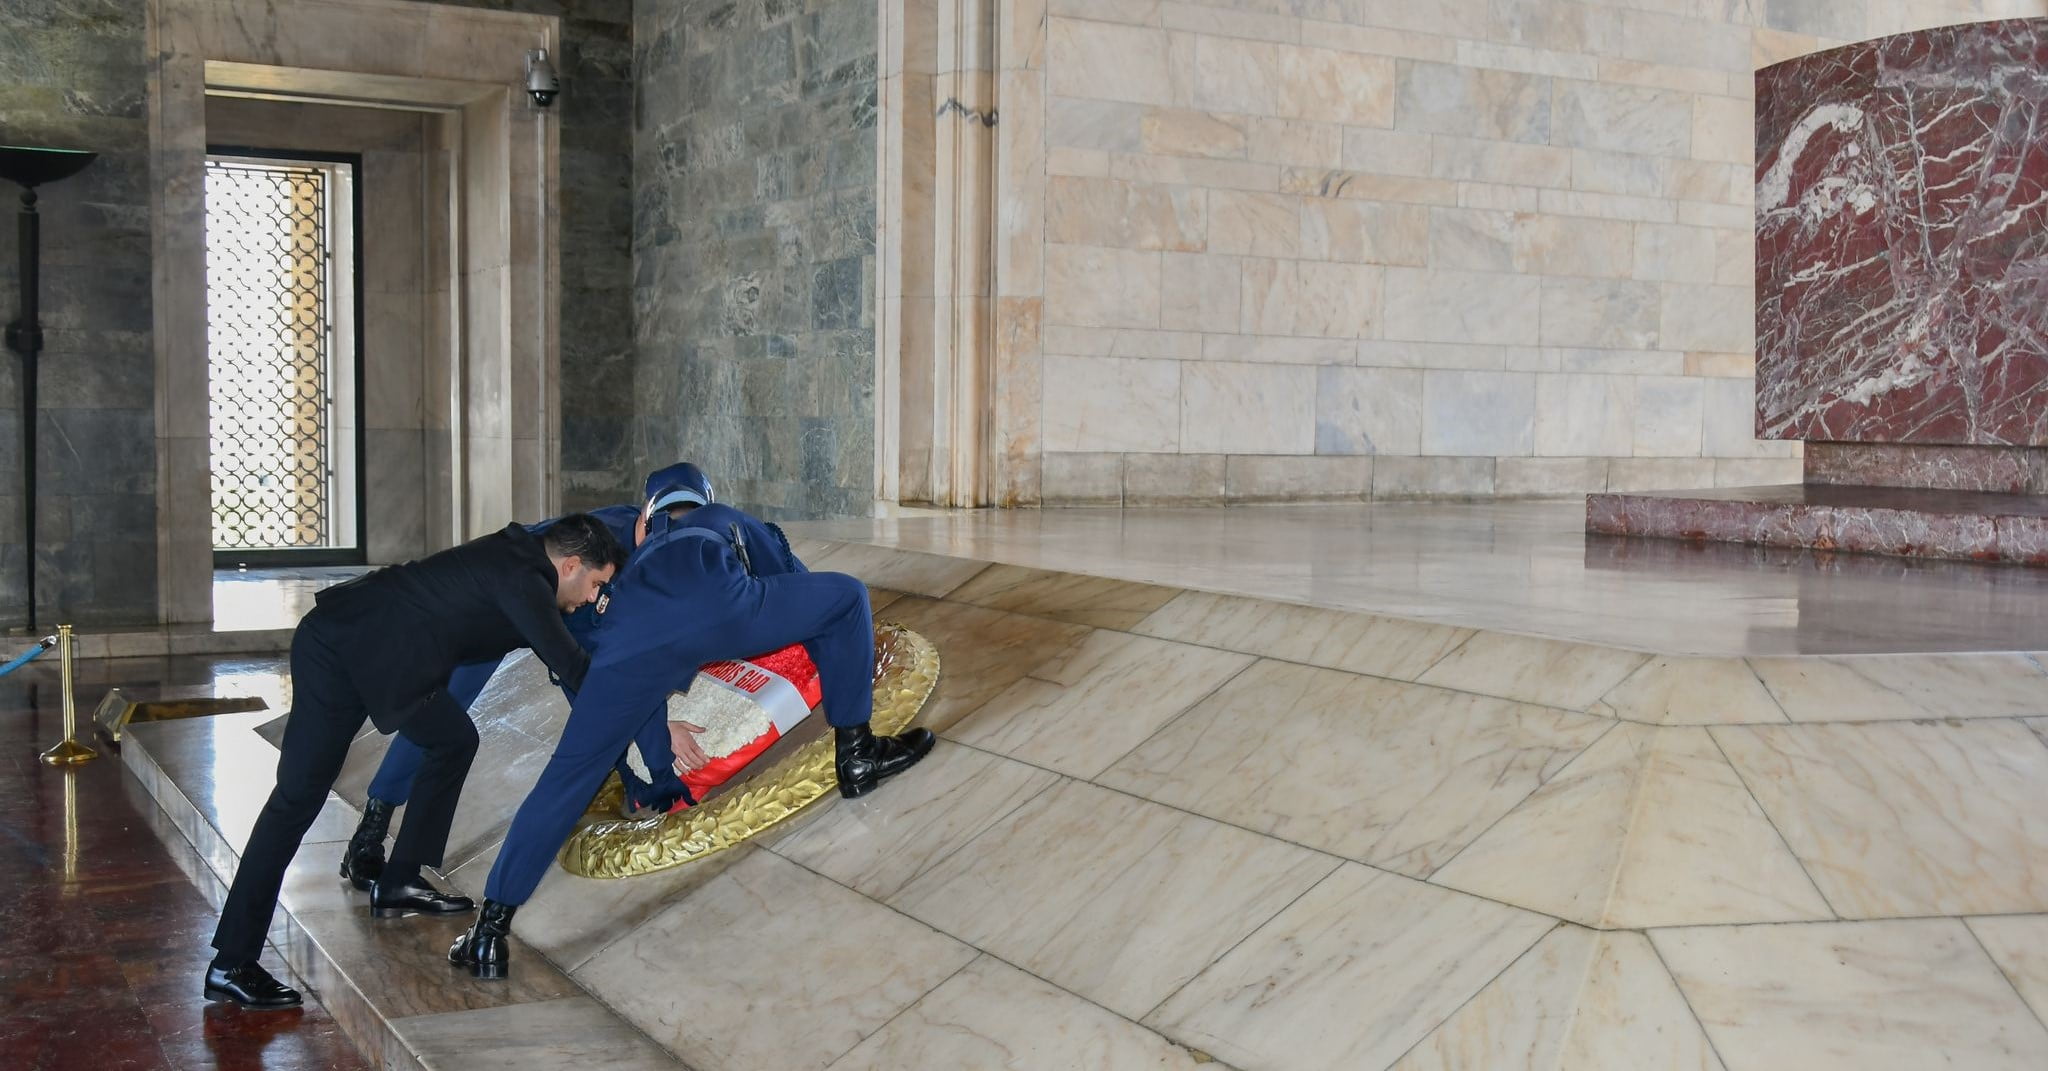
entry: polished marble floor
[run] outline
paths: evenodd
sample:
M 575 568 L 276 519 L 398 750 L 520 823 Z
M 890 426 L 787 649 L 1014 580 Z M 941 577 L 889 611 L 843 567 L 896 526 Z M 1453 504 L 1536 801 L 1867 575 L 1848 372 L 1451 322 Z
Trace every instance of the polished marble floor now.
M 331 869 L 384 740 L 366 733 L 287 884 L 286 953 L 318 987 L 352 995 L 335 1017 L 388 1055 L 523 1045 L 529 1066 L 566 1066 L 600 1048 L 628 1066 L 751 1069 L 1154 1067 L 1747 1071 L 2048 1068 L 2048 670 L 2035 654 L 2004 649 L 1929 654 L 1651 653 L 1659 642 L 1608 645 L 1328 606 L 1336 600 L 1218 594 L 1212 572 L 1152 584 L 818 538 L 810 527 L 795 542 L 810 565 L 867 579 L 879 614 L 933 640 L 944 668 L 922 720 L 942 737 L 929 761 L 868 798 L 830 803 L 762 839 L 699 864 L 620 882 L 551 875 L 516 920 L 525 972 L 516 991 L 452 984 L 437 955 L 455 926 L 431 920 L 373 926 Z M 269 713 L 143 726 L 128 761 L 213 869 L 226 872 L 268 781 Z M 531 657 L 511 659 L 474 707 L 483 741 L 450 841 L 448 880 L 477 894 L 516 807 L 568 712 Z M 1277 510 L 1258 518 L 1267 528 L 1343 541 L 1320 510 Z M 1158 533 L 1147 515 L 1089 519 L 1085 511 L 1040 521 Z M 1242 522 L 1228 512 L 1181 524 L 1195 544 Z M 1832 599 L 1840 561 L 1805 563 Z M 885 522 L 967 530 L 974 517 Z M 1943 573 L 2023 585 L 2031 573 Z M 1879 573 L 1847 574 L 1874 591 Z
M 1208 509 L 1085 509 L 970 511 L 788 525 L 792 535 L 848 540 L 985 560 L 1671 654 L 1718 656 L 2048 650 L 2048 569 L 1587 536 L 1582 502 L 1539 501 L 1459 504 L 1408 503 L 1254 506 Z
M 14 1069 L 351 1069 L 368 1067 L 318 999 L 296 1012 L 248 1013 L 202 1000 L 199 988 L 215 914 L 206 890 L 214 880 L 193 848 L 167 826 L 169 820 L 114 755 L 65 772 L 38 764 L 35 753 L 62 736 L 55 666 L 40 664 L 0 680 L 0 895 L 0 1067 Z M 112 678 L 137 687 L 191 687 L 262 671 L 246 663 L 85 662 L 81 676 L 101 684 Z M 275 947 L 265 952 L 265 964 L 291 979 Z

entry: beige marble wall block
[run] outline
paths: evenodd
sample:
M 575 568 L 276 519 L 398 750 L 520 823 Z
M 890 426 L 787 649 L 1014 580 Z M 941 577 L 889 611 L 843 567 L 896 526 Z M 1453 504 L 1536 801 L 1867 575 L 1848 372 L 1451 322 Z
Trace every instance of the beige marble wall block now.
M 1386 128 L 1393 126 L 1395 98 L 1395 62 L 1388 58 L 1322 48 L 1282 46 L 1277 112 L 1284 117 L 1357 126 Z
M 1166 253 L 1162 261 L 1162 323 L 1194 331 L 1215 332 L 1233 332 L 1238 329 L 1240 312 L 1241 264 L 1237 257 L 1202 254 Z
M 1712 378 L 1753 379 L 1755 371 L 1755 358 L 1753 354 L 1741 353 L 1688 353 L 1684 355 L 1683 373 L 1689 376 Z
M 1243 117 L 1200 111 L 1156 108 L 1147 110 L 1141 115 L 1139 143 L 1132 151 L 1157 154 L 1235 159 L 1247 158 L 1249 120 Z
M 1541 211 L 1554 214 L 1646 222 L 1672 222 L 1679 219 L 1682 205 L 1660 198 L 1595 193 L 1572 190 L 1541 189 L 1537 191 L 1537 204 Z
M 1201 35 L 1195 39 L 1195 76 L 1193 102 L 1197 107 L 1209 110 L 1268 116 L 1279 114 L 1283 51 L 1291 46 Z
M 1378 334 L 1383 284 L 1382 269 L 1376 266 L 1302 261 L 1297 263 L 1299 290 L 1295 329 L 1298 334 L 1338 339 L 1370 338 Z
M 1403 61 L 1397 67 L 1398 93 L 1396 111 L 1398 130 L 1542 144 L 1551 142 L 1551 80 L 1540 76 L 1431 63 Z
M 1675 199 L 1731 204 L 1748 204 L 1754 200 L 1754 175 L 1751 167 L 1736 164 L 1691 160 L 1675 160 L 1670 163 L 1670 179 L 1664 191 L 1665 196 Z
M 1278 184 L 1280 191 L 1315 197 L 1336 197 L 1367 201 L 1449 205 L 1458 203 L 1458 183 L 1430 178 L 1379 175 L 1365 172 L 1288 167 L 1282 170 Z
M 1546 375 L 1537 378 L 1534 450 L 1537 455 L 1555 457 L 1631 456 L 1636 412 L 1634 380 L 1624 375 Z
M 1685 362 L 1683 354 L 1661 350 L 1608 349 L 1569 347 L 1546 348 L 1544 352 L 1555 364 L 1546 369 L 1568 373 L 1616 376 L 1651 375 L 1684 375 Z
M 1289 43 L 1301 41 L 1303 20 L 1290 13 L 1285 5 L 1242 8 L 1164 0 L 1159 5 L 1159 22 L 1167 28 L 1217 36 Z
M 1043 458 L 1042 494 L 1046 505 L 1120 505 L 1122 501 L 1124 455 L 1120 453 L 1064 453 L 1048 451 Z
M 2048 1064 L 2048 1029 L 2033 1017 L 1959 919 L 1925 919 L 1882 922 L 1695 928 L 1655 931 L 1649 936 L 1729 1069 L 1791 1067 L 1824 1071 L 1901 1071 L 1946 1065 L 1991 1071 L 2016 1071 Z
M 1634 453 L 1639 457 L 1696 457 L 1701 453 L 1703 419 L 1704 381 L 1680 377 L 1645 376 L 1636 378 L 1636 421 L 1633 439 Z
M 1079 17 L 1102 21 L 1151 26 L 1159 25 L 1161 0 L 1047 0 L 1047 9 L 1050 15 Z
M 1713 459 L 1697 458 L 1635 458 L 1610 460 L 1608 471 L 1609 490 L 1616 492 L 1691 489 L 1715 486 L 1715 463 Z
M 1755 434 L 1755 387 L 1752 379 L 1746 378 L 1706 378 L 1701 380 L 1703 393 L 1703 454 L 1722 459 L 1789 458 L 1799 446 L 1798 442 L 1756 439 Z
M 1418 205 L 1388 204 L 1310 196 L 1300 201 L 1300 256 L 1315 260 L 1419 266 L 1430 262 L 1430 208 Z
M 1231 456 L 1226 460 L 1225 499 L 1232 502 L 1271 502 L 1333 500 L 1357 500 L 1369 494 L 1371 487 L 1372 458 L 1366 457 Z
M 1753 100 L 1708 96 L 1694 97 L 1691 153 L 1695 158 L 1747 165 L 1754 161 L 1754 104 Z
M 1635 226 L 1634 277 L 1641 279 L 1693 284 L 1713 283 L 1719 262 L 1714 232 L 1706 229 L 1668 224 L 1641 223 Z
M 1608 54 L 1617 50 L 1621 39 L 1622 10 L 1583 3 L 1558 3 L 1553 0 L 1495 0 L 1489 9 L 1485 36 L 1512 43 L 1554 50 Z
M 1607 280 L 1549 277 L 1542 280 L 1542 322 L 1541 341 L 1546 345 L 1641 349 L 1658 345 L 1658 309 L 1662 295 L 1656 284 L 1629 280 Z
M 1314 449 L 1316 370 L 1307 367 L 1203 362 L 1183 367 L 1181 448 L 1189 452 L 1228 454 L 1310 454 Z
M 1670 183 L 1670 174 L 1675 161 L 1657 157 L 1574 148 L 1570 153 L 1572 163 L 1570 188 L 1585 191 L 1649 197 L 1663 196 Z
M 1167 35 L 1163 30 L 1116 25 L 1089 20 L 1054 18 L 1050 22 L 1047 43 L 1047 75 L 1049 92 L 1056 96 L 1160 105 L 1175 104 Z
M 1660 336 L 1663 345 L 1671 349 L 1741 352 L 1754 349 L 1755 302 L 1753 286 L 1702 286 L 1673 283 L 1665 285 L 1662 297 L 1660 321 Z
M 1204 248 L 1208 228 L 1206 192 L 1198 189 L 1100 179 L 1053 177 L 1047 181 L 1047 217 L 1046 242 L 1111 246 L 1125 249 L 1193 251 Z
M 1143 125 L 1148 109 L 1141 105 L 1126 102 L 1064 98 L 1055 97 L 1046 103 L 1045 144 L 1050 147 L 1118 152 L 1165 151 L 1145 148 Z M 1005 112 L 1009 111 L 1010 102 L 1005 100 Z
M 1160 359 L 1199 359 L 1203 352 L 1203 336 L 1191 332 L 1132 329 L 1096 328 L 1050 325 L 1044 330 L 1044 348 L 1051 353 L 1081 356 L 1103 356 Z
M 1467 208 L 1430 208 L 1428 265 L 1440 269 L 1510 272 L 1514 269 L 1516 223 L 1521 216 L 1507 211 Z
M 1627 58 L 1661 65 L 1746 73 L 1749 69 L 1750 29 L 1741 13 L 1731 12 L 1724 18 L 1687 17 L 1683 14 L 1649 10 L 1632 10 L 1624 13 L 1619 54 Z M 1696 10 L 1709 10 L 1699 5 L 1691 6 Z
M 1250 121 L 1250 136 L 1248 153 L 1251 158 L 1286 165 L 1304 167 L 1338 168 L 1342 166 L 1344 128 L 1336 124 L 1301 120 L 1255 118 Z
M 1410 457 L 1382 456 L 1375 459 L 1373 498 L 1378 499 L 1399 499 L 1445 497 L 1480 497 L 1493 495 L 1495 485 L 1495 459 L 1475 457 Z
M 1111 155 L 1103 151 L 1052 147 L 1047 150 L 1046 171 L 1048 175 L 1064 175 L 1088 177 L 1109 177 L 1111 173 Z
M 1532 344 L 1538 341 L 1542 282 L 1535 277 L 1420 269 L 1388 268 L 1386 275 L 1386 315 L 1383 336 L 1389 339 L 1453 343 Z
M 1440 178 L 1533 186 L 1566 186 L 1572 174 L 1572 155 L 1569 149 L 1488 139 L 1474 139 L 1439 135 L 1432 138 L 1430 174 Z
M 1240 334 L 1216 334 L 1203 336 L 1200 358 L 1208 361 L 1264 363 L 1302 365 L 1347 365 L 1355 363 L 1358 343 L 1342 339 L 1299 338 Z
M 1542 215 L 1519 218 L 1514 229 L 1514 270 L 1524 273 L 1619 278 L 1632 276 L 1634 229 L 1633 223 Z
M 1045 450 L 1060 453 L 1118 452 L 1174 452 L 1179 445 L 1182 366 L 1179 362 L 1051 355 L 1046 357 L 1042 420 Z
M 1750 231 L 1715 229 L 1715 283 L 1754 290 L 1755 240 Z
M 1595 57 L 1491 42 L 1460 40 L 1457 45 L 1454 58 L 1461 66 L 1507 70 L 1540 75 L 1589 80 L 1598 78 L 1598 64 Z
M 1501 496 L 1577 496 L 1606 490 L 1606 458 L 1526 458 L 1504 457 L 1497 460 L 1494 493 Z
M 1299 326 L 1302 301 L 1299 261 L 1250 258 L 1243 262 L 1241 270 L 1238 331 L 1250 336 L 1287 336 L 1302 333 Z
M 1676 1071 L 1723 1071 L 1723 1066 L 1683 996 L 1646 936 L 1634 933 L 1603 933 L 1566 925 L 1553 931 L 1402 1059 L 1391 1071 L 1453 1071 L 1482 1068 L 1504 1071 L 1638 1071 L 1654 1068 Z
M 1349 170 L 1392 175 L 1423 176 L 1432 174 L 1433 162 L 1432 140 L 1429 135 L 1367 128 L 1344 128 L 1340 166 Z
M 1565 146 L 1664 156 L 1686 156 L 1691 142 L 1692 112 L 1688 95 L 1646 88 L 1560 80 L 1556 86 L 1553 142 Z
M 1160 323 L 1160 253 L 1050 244 L 1046 254 L 1046 316 L 1048 323 L 1103 327 L 1157 327 Z
M 1419 454 L 1421 449 L 1423 372 L 1413 369 L 1392 369 L 1325 367 L 1317 370 L 1317 393 L 1315 409 L 1315 451 L 1319 454 L 1337 455 L 1378 454 Z
M 1554 926 L 1548 918 L 1347 863 L 1153 1012 L 1145 1021 L 1175 1039 L 1241 1068 L 1382 1068 L 1398 1059 Z
M 1173 183 L 1205 187 L 1213 193 L 1218 190 L 1278 191 L 1281 183 L 1281 167 L 1260 162 L 1147 154 L 1116 154 L 1109 159 L 1110 173 L 1113 177 L 1133 180 Z
M 1746 487 L 1779 484 L 1794 484 L 1803 482 L 1803 464 L 1797 456 L 1786 458 L 1754 459 L 1720 458 L 1715 460 L 1714 487 Z M 1799 444 L 1787 444 L 1796 449 Z
M 1287 194 L 1210 190 L 1209 195 L 1209 225 L 1207 252 L 1269 257 L 1294 257 L 1300 255 L 1302 227 L 1300 213 L 1301 199 Z
M 1159 505 L 1214 504 L 1222 499 L 1227 461 L 1222 454 L 1125 454 L 1124 475 L 1124 503 L 1133 506 Z
M 1427 370 L 1424 375 L 1422 450 L 1424 454 L 1454 456 L 1525 456 L 1533 452 L 1536 376 L 1525 373 L 1475 371 Z

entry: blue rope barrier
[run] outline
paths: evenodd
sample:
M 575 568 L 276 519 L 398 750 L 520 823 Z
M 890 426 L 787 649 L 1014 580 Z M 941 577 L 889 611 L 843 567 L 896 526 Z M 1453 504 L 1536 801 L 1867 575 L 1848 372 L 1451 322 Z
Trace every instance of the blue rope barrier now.
M 3 677 L 25 665 L 54 647 L 57 641 L 55 637 L 45 637 L 38 641 L 37 645 L 11 661 L 0 665 L 0 677 Z

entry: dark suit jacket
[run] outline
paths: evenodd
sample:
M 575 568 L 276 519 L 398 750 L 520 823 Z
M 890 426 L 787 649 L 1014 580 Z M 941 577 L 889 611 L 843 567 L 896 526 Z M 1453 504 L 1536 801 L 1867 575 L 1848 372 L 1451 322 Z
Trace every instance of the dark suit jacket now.
M 590 659 L 569 634 L 556 601 L 556 572 L 539 537 L 514 523 L 500 531 L 413 562 L 386 567 L 318 593 L 315 608 L 301 625 L 322 627 L 376 727 L 387 734 L 396 731 L 443 687 L 456 665 L 501 656 L 519 647 L 531 647 L 555 675 L 572 688 L 581 684 Z

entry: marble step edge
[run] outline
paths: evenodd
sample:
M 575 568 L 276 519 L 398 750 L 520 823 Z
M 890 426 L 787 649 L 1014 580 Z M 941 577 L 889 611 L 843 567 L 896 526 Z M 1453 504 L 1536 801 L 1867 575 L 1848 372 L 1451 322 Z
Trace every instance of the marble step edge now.
M 800 555 L 817 569 L 850 572 L 883 593 L 1137 635 L 1653 725 L 1770 724 L 2048 715 L 2048 657 L 2021 651 L 1715 656 L 1616 647 L 1497 629 L 1481 629 L 1391 615 L 1002 563 L 854 541 L 799 538 L 793 541 Z M 1361 668 L 1358 647 L 1405 644 L 1422 653 L 1402 666 Z M 1149 593 L 1116 621 L 1104 623 L 1099 600 L 1073 588 Z M 1700 689 L 1710 686 L 1725 696 L 1723 709 L 1701 712 Z M 1032 584 L 1044 589 L 1037 603 L 1008 596 Z M 1972 701 L 1971 690 L 2001 693 L 2005 698 L 1991 704 Z M 1303 642 L 1307 633 L 1338 637 L 1334 642 Z M 2041 696 L 2037 708 L 2013 693 Z M 1241 626 L 1245 618 L 1260 618 L 1264 625 Z M 985 583 L 999 569 L 999 583 Z
M 305 919 L 280 902 L 270 936 L 292 970 L 308 982 L 323 1005 L 370 1064 L 385 1071 L 432 1071 L 441 1061 L 416 1041 L 408 1027 L 464 1012 L 393 1018 L 381 1011 L 373 994 L 338 962 L 322 940 L 317 916 Z M 119 750 L 122 765 L 139 780 L 173 827 L 193 845 L 205 863 L 213 887 L 202 891 L 216 908 L 224 899 L 238 859 L 238 848 L 220 834 L 182 787 L 150 755 L 144 734 L 131 734 Z M 586 999 L 616 1024 L 619 1034 L 645 1040 L 644 1034 L 530 946 L 516 948 L 522 972 L 543 971 Z M 329 805 L 354 809 L 330 792 Z M 662 1052 L 652 1041 L 646 1047 Z

